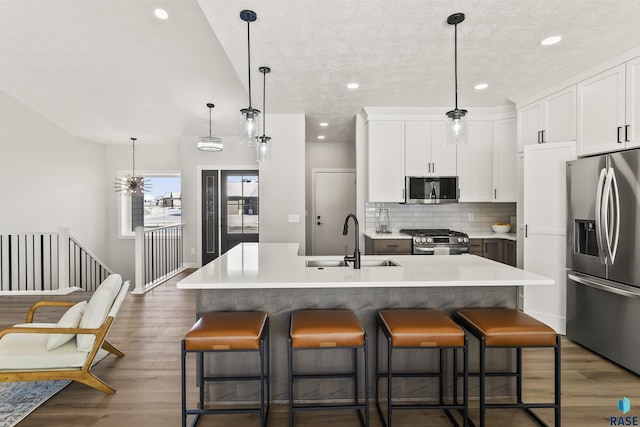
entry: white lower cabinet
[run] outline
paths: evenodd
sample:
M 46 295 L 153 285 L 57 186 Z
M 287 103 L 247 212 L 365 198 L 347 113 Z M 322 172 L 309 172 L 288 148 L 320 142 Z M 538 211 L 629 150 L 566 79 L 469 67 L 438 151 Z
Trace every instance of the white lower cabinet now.
M 554 328 L 560 334 L 565 334 L 566 316 L 566 190 L 566 162 L 575 159 L 575 141 L 562 143 L 546 144 L 525 147 L 524 156 L 524 196 L 523 200 L 525 232 L 524 247 L 524 269 L 554 279 L 555 286 L 524 287 L 524 311 L 532 316 Z

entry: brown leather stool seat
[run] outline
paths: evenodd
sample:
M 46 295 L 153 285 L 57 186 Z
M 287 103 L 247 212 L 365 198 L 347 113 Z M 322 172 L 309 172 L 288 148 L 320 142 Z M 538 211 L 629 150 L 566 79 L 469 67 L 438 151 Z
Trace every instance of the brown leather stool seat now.
M 269 378 L 269 319 L 266 313 L 260 312 L 207 312 L 201 317 L 186 334 L 182 342 L 182 426 L 185 427 L 188 415 L 196 415 L 192 427 L 197 424 L 201 415 L 212 414 L 245 413 L 256 413 L 260 414 L 261 427 L 266 427 L 270 403 Z M 260 381 L 260 407 L 246 407 L 235 409 L 204 409 L 205 400 L 204 387 L 207 381 L 221 382 L 244 381 Z M 259 374 L 236 376 L 205 375 L 204 354 L 209 353 L 226 353 L 229 352 L 259 352 Z M 196 353 L 198 360 L 198 383 L 200 391 L 199 409 L 186 409 L 186 358 L 188 353 Z
M 356 315 L 351 310 L 301 310 L 293 313 L 291 317 L 291 328 L 290 332 L 293 348 L 334 347 L 338 347 L 347 346 L 351 347 L 364 345 L 365 332 Z
M 321 410 L 337 410 L 352 409 L 356 410 L 361 426 L 369 427 L 368 373 L 367 336 L 365 331 L 354 312 L 343 309 L 310 309 L 296 311 L 291 314 L 290 334 L 288 342 L 289 407 L 289 426 L 293 427 L 294 421 L 294 412 L 298 411 Z M 340 404 L 294 405 L 294 381 L 325 379 L 349 379 L 353 381 L 354 387 L 353 404 Z M 293 351 L 320 351 L 333 349 L 353 349 L 353 370 L 345 373 L 306 373 L 302 374 L 293 372 Z M 360 348 L 363 352 L 364 370 L 364 402 L 360 402 L 358 395 L 359 384 L 358 363 Z M 336 396 L 326 396 L 331 399 L 336 399 Z
M 222 350 L 259 349 L 261 336 L 267 321 L 267 313 L 257 312 L 209 312 L 202 316 L 185 336 L 185 350 L 189 351 L 208 350 Z
M 468 364 L 467 339 L 463 330 L 450 318 L 439 310 L 418 308 L 419 309 L 389 309 L 379 311 L 377 316 L 376 347 L 376 381 L 375 392 L 376 406 L 383 426 L 392 427 L 393 409 L 437 409 L 444 410 L 451 423 L 456 426 L 460 425 L 449 410 L 455 409 L 462 413 L 462 423 L 465 427 L 468 422 L 468 385 L 467 368 Z M 439 399 L 437 404 L 426 403 L 422 404 L 404 404 L 394 403 L 392 397 L 393 388 L 392 383 L 394 378 L 438 378 Z M 398 350 L 402 349 L 423 351 L 423 349 L 439 350 L 439 370 L 435 372 L 408 372 L 392 373 L 394 349 Z M 444 350 L 451 350 L 453 354 L 452 372 L 453 394 L 451 403 L 445 403 L 444 388 Z M 463 402 L 458 404 L 458 394 L 457 353 L 459 349 L 463 350 Z M 378 339 L 381 331 L 386 338 L 386 372 L 379 372 L 379 352 Z M 386 379 L 387 391 L 387 415 L 385 420 L 379 399 L 379 385 L 381 379 Z
M 470 308 L 457 310 L 456 320 L 480 341 L 479 360 L 480 370 L 478 374 L 480 381 L 480 427 L 485 427 L 486 408 L 516 408 L 523 409 L 541 426 L 548 426 L 532 409 L 547 408 L 554 408 L 554 426 L 561 426 L 560 401 L 560 336 L 549 326 L 518 310 L 505 308 Z M 547 347 L 554 349 L 555 399 L 553 403 L 524 403 L 522 399 L 522 348 Z M 485 378 L 494 376 L 516 377 L 516 403 L 487 404 L 485 394 Z M 485 365 L 485 353 L 488 348 L 516 348 L 516 372 L 495 372 L 487 373 Z

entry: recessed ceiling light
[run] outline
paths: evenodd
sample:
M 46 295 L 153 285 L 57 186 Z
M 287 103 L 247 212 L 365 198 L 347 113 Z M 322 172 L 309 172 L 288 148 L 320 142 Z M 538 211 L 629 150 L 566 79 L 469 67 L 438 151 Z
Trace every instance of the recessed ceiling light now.
M 328 125 L 328 123 L 326 122 L 322 122 L 318 125 L 322 127 L 327 127 Z
M 548 46 L 553 45 L 561 41 L 562 39 L 562 37 L 558 35 L 554 36 L 553 36 L 546 38 L 540 42 L 540 45 L 544 46 Z
M 357 83 L 349 83 L 345 86 L 349 89 L 357 89 L 359 86 L 359 84 Z
M 159 8 L 156 8 L 154 11 L 154 15 L 159 19 L 164 20 L 168 19 L 169 15 L 167 11 L 163 9 Z
M 324 140 L 325 138 L 325 136 L 323 135 L 319 135 L 317 138 L 320 140 Z
M 489 87 L 487 83 L 479 83 L 474 86 L 474 89 L 479 90 L 483 90 Z

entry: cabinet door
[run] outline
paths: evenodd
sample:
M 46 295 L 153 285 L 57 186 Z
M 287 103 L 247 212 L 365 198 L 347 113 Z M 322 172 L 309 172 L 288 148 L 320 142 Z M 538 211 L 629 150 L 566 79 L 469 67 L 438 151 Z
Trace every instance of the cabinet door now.
M 430 123 L 427 121 L 410 121 L 405 123 L 405 175 L 410 176 L 427 176 L 430 172 L 430 157 L 429 153 L 430 147 Z
M 518 123 L 518 151 L 523 151 L 525 145 L 530 145 L 540 143 L 540 135 L 539 133 L 543 128 L 542 122 L 543 118 L 543 111 L 544 104 L 541 102 L 537 102 L 520 108 L 517 113 Z
M 626 63 L 626 71 L 626 132 L 627 148 L 640 147 L 640 61 L 640 57 L 638 57 Z
M 412 239 L 373 239 L 373 255 L 387 255 L 394 254 L 411 255 L 412 245 Z
M 624 145 L 625 103 L 625 65 L 623 64 L 578 83 L 577 88 L 577 125 L 578 129 L 577 140 L 577 155 L 584 155 L 623 149 Z
M 493 190 L 491 196 L 494 202 L 517 202 L 517 158 L 516 135 L 516 119 L 497 120 L 494 124 L 493 159 L 493 172 L 492 176 Z
M 507 240 L 503 240 L 503 263 L 512 266 L 516 267 L 517 259 L 516 248 L 517 246 L 515 241 Z
M 492 200 L 492 160 L 493 138 L 493 121 L 470 121 L 468 124 L 468 144 L 457 147 L 457 157 L 460 194 L 459 202 L 488 202 Z
M 403 202 L 404 182 L 404 121 L 373 121 L 368 123 L 368 202 Z
M 473 255 L 481 256 L 482 258 L 483 254 L 483 239 L 469 239 L 469 253 Z
M 430 158 L 433 165 L 432 174 L 436 176 L 456 176 L 456 145 L 447 145 L 447 139 L 446 120 L 440 121 L 431 121 L 431 133 Z
M 545 105 L 542 112 L 546 115 L 543 128 L 544 132 L 542 136 L 543 142 L 547 143 L 576 140 L 576 86 L 571 87 L 553 94 L 543 99 Z
M 483 239 L 483 257 L 499 262 L 503 262 L 504 256 L 503 243 L 503 239 Z

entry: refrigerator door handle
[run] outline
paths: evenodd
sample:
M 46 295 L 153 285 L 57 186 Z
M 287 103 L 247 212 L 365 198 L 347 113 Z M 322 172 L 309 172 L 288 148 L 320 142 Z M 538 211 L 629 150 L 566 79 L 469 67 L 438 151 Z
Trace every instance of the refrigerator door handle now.
M 620 223 L 620 204 L 618 187 L 614 168 L 609 168 L 607 175 L 607 180 L 605 186 L 606 199 L 611 202 L 610 206 L 608 202 L 605 208 L 605 228 L 607 247 L 609 255 L 610 265 L 614 264 L 617 251 Z M 613 207 L 612 218 L 612 222 L 607 221 L 609 206 Z
M 603 189 L 607 173 L 605 168 L 601 169 L 596 192 L 595 220 L 596 232 L 596 240 L 598 251 L 598 255 L 602 264 L 607 264 L 607 258 L 604 252 L 602 222 L 603 200 Z
M 568 278 L 573 281 L 593 288 L 598 289 L 609 292 L 619 295 L 629 297 L 640 297 L 640 291 L 637 292 L 625 289 L 621 287 L 614 286 L 589 278 L 577 273 L 569 273 Z

